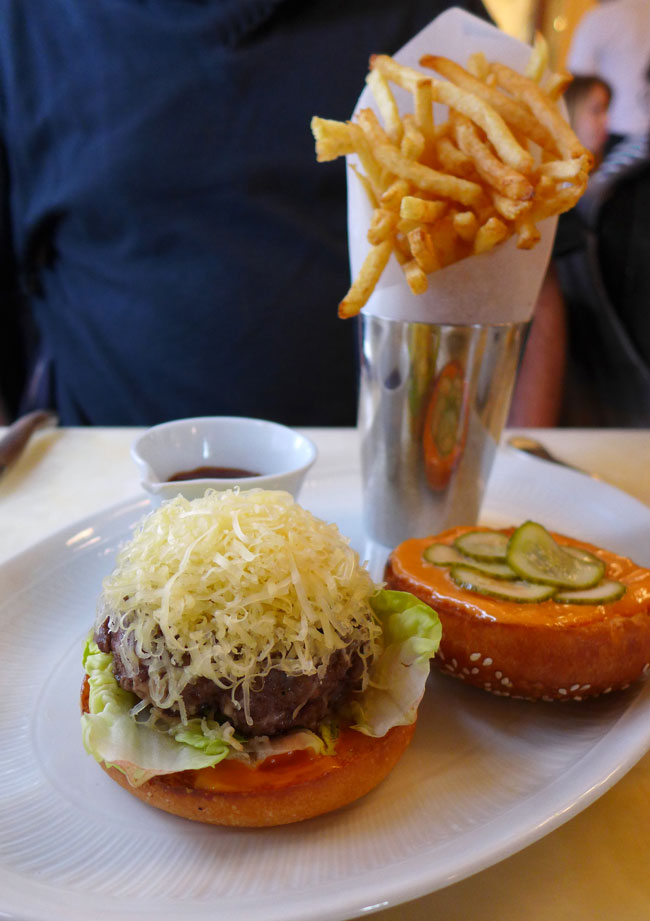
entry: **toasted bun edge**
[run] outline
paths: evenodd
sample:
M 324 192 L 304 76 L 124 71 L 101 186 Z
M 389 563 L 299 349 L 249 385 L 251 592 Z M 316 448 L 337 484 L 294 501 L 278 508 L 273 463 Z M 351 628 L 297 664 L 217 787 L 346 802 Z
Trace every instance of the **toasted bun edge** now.
M 207 824 L 238 827 L 266 827 L 294 823 L 333 811 L 360 799 L 382 782 L 393 769 L 410 743 L 415 730 L 415 723 L 393 727 L 383 737 L 377 738 L 355 732 L 354 752 L 333 769 L 313 779 L 277 789 L 249 792 L 219 792 L 195 788 L 192 784 L 192 771 L 156 776 L 138 787 L 132 786 L 124 773 L 117 768 L 100 762 L 100 766 L 108 776 L 129 793 L 146 804 L 177 816 Z M 81 711 L 87 711 L 87 679 L 85 675 L 81 691 Z
M 616 615 L 583 627 L 553 627 L 546 625 L 504 623 L 479 617 L 480 599 L 473 595 L 471 606 L 462 606 L 433 592 L 419 580 L 396 574 L 389 559 L 383 576 L 388 588 L 411 592 L 437 611 L 442 625 L 442 641 L 432 664 L 444 673 L 496 695 L 538 700 L 558 701 L 581 700 L 624 689 L 650 673 L 650 611 L 643 609 L 630 616 Z
M 364 796 L 384 780 L 398 762 L 411 740 L 416 724 L 394 727 L 382 738 L 361 737 L 364 741 L 353 759 L 313 780 L 280 789 L 257 792 L 218 792 L 193 788 L 190 783 L 183 783 L 183 774 L 157 776 L 138 787 L 133 787 L 123 773 L 116 768 L 101 764 L 104 771 L 125 790 L 147 804 L 177 816 L 207 824 L 240 827 L 267 827 L 294 823 L 318 816 L 345 806 Z

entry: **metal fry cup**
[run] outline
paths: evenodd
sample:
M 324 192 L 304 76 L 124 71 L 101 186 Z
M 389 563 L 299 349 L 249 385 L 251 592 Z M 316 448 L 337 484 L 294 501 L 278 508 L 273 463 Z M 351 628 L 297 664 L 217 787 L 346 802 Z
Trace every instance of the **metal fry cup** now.
M 510 403 L 526 322 L 495 325 L 448 325 L 394 320 L 363 314 L 361 322 L 362 353 L 358 425 L 361 447 L 364 528 L 368 539 L 391 548 L 407 538 L 432 535 L 454 526 L 475 524 Z

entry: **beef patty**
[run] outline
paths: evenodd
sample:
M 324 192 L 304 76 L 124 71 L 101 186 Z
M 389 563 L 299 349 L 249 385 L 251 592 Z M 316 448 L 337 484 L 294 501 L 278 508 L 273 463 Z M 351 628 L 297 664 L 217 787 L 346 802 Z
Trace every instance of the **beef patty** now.
M 245 736 L 274 735 L 296 728 L 316 730 L 325 717 L 335 713 L 350 693 L 360 688 L 363 671 L 363 662 L 358 642 L 352 642 L 347 646 L 332 652 L 324 675 L 289 675 L 275 667 L 251 688 L 249 708 L 252 723 L 247 721 L 242 703 L 243 695 L 240 686 L 235 690 L 234 699 L 230 689 L 221 688 L 207 678 L 199 678 L 187 686 L 181 694 L 188 717 L 222 714 Z M 127 676 L 121 649 L 123 643 L 131 641 L 123 631 L 110 632 L 108 618 L 96 629 L 94 639 L 103 652 L 112 652 L 114 657 L 113 669 L 116 679 L 122 688 L 132 692 L 145 701 L 149 701 L 149 665 L 144 661 L 140 661 L 139 672 L 133 677 Z

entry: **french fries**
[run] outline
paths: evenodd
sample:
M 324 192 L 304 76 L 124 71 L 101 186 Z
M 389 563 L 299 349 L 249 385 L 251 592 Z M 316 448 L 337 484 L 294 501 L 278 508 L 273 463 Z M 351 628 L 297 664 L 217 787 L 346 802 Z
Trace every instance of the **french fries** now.
M 347 294 L 339 306 L 339 317 L 348 318 L 358 314 L 367 301 L 386 266 L 392 250 L 392 240 L 389 238 L 371 247 L 364 261 L 357 277 L 354 281 Z
M 400 209 L 400 215 L 403 219 L 421 223 L 432 223 L 442 216 L 447 209 L 447 203 L 441 200 L 433 201 L 428 200 L 407 194 L 401 198 Z
M 546 41 L 540 32 L 536 32 L 533 44 L 533 49 L 529 58 L 525 71 L 525 76 L 537 83 L 540 83 L 546 71 L 548 64 L 548 46 Z
M 506 197 L 518 200 L 527 200 L 533 197 L 534 191 L 533 185 L 525 175 L 502 161 L 493 153 L 489 144 L 481 139 L 479 130 L 471 120 L 464 115 L 456 114 L 454 118 L 454 133 L 459 149 L 473 161 L 479 176 L 500 193 Z
M 541 88 L 532 80 L 521 75 L 505 65 L 493 62 L 490 66 L 490 72 L 495 75 L 498 85 L 526 103 L 540 123 L 553 135 L 559 150 L 563 158 L 578 158 L 589 155 L 573 131 Z
M 524 75 L 475 53 L 465 67 L 443 56 L 424 55 L 419 63 L 437 77 L 403 65 L 386 55 L 372 55 L 367 80 L 376 107 L 360 110 L 353 121 L 343 122 L 314 117 L 311 124 L 318 162 L 353 155 L 359 160 L 351 165 L 364 187 L 373 210 L 367 236 L 370 249 L 357 276 L 339 307 L 339 317 L 353 317 L 364 307 L 393 253 L 413 294 L 426 292 L 430 275 L 461 259 L 486 253 L 513 236 L 519 249 L 531 249 L 540 241 L 539 221 L 572 208 L 584 192 L 593 160 L 559 112 L 557 102 L 568 83 L 567 74 L 548 74 L 548 49 L 542 37 L 537 34 Z M 392 86 L 411 94 L 412 112 L 400 112 Z M 438 124 L 434 119 L 434 102 L 447 106 L 448 118 Z
M 437 72 L 454 84 L 476 95 L 500 114 L 506 123 L 512 130 L 522 134 L 541 147 L 554 150 L 555 146 L 553 138 L 526 107 L 519 102 L 486 82 L 489 76 L 489 64 L 484 58 L 480 59 L 484 67 L 484 79 L 479 78 L 455 62 L 444 57 L 425 55 L 420 60 L 421 65 Z

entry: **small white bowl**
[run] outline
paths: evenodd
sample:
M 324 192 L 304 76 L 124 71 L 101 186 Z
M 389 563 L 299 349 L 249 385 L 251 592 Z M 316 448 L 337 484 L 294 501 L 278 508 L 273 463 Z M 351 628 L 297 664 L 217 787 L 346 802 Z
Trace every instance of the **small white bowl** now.
M 317 449 L 309 439 L 288 427 L 270 421 L 241 417 L 200 417 L 170 421 L 150 428 L 133 443 L 130 453 L 141 471 L 143 488 L 159 501 L 181 494 L 190 499 L 202 496 L 207 489 L 224 490 L 238 486 L 243 489 L 261 488 L 286 490 L 296 498 L 307 473 L 317 458 Z M 236 469 L 250 473 L 230 476 L 208 475 L 197 478 L 170 480 L 172 476 L 208 467 Z

